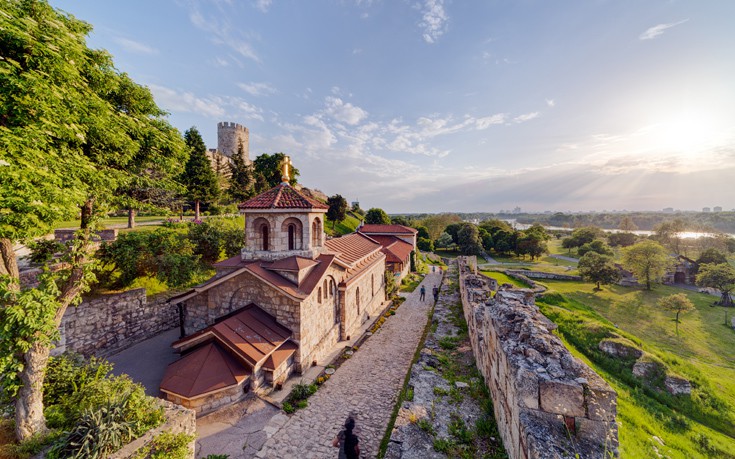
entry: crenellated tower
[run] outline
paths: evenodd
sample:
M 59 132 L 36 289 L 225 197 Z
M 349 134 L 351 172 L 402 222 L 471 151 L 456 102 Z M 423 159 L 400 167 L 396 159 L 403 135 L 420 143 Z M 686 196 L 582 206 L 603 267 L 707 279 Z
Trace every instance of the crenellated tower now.
M 244 159 L 246 163 L 250 163 L 249 152 L 249 132 L 247 128 L 240 124 L 232 122 L 218 122 L 218 140 L 217 151 L 225 156 L 230 157 L 238 153 L 238 144 L 242 142 L 244 153 Z

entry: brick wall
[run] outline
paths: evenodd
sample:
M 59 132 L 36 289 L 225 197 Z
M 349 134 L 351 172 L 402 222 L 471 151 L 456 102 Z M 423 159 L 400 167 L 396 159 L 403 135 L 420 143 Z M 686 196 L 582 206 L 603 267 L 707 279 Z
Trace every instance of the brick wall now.
M 146 296 L 146 289 L 140 288 L 117 294 L 104 295 L 86 300 L 77 307 L 69 307 L 64 314 L 60 328 L 61 337 L 52 354 L 57 355 L 66 351 L 72 351 L 87 355 L 107 356 L 179 325 L 178 311 L 175 305 L 166 304 L 167 297 L 161 297 L 151 302 Z
M 460 289 L 464 311 L 478 368 L 483 375 L 492 397 L 499 430 L 510 458 L 519 459 L 567 457 L 602 458 L 611 453 L 617 456 L 616 394 L 604 380 L 580 360 L 573 357 L 553 331 L 557 326 L 543 315 L 534 303 L 534 291 L 519 289 L 501 290 L 492 298 L 486 279 L 471 272 L 470 267 L 478 265 L 461 256 L 458 260 L 460 272 Z

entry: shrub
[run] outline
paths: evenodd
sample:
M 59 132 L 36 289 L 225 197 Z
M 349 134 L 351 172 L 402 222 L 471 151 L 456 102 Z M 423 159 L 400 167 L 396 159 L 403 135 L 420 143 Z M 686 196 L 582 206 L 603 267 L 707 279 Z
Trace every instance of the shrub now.
M 202 261 L 210 264 L 216 262 L 224 255 L 229 257 L 237 254 L 244 245 L 244 236 L 243 229 L 240 225 L 240 219 L 234 218 L 210 218 L 198 224 L 193 224 L 189 225 L 188 237 L 194 247 L 194 253 L 200 256 Z
M 189 450 L 188 444 L 196 437 L 183 433 L 174 434 L 169 432 L 164 432 L 155 437 L 151 444 L 139 452 L 133 459 L 187 459 Z M 207 458 L 227 458 L 230 456 L 224 455 L 211 455 Z
M 289 402 L 285 401 L 284 401 L 282 405 L 283 410 L 288 414 L 294 413 L 295 409 Z
M 65 247 L 65 245 L 55 240 L 41 239 L 28 243 L 28 246 L 31 251 L 30 258 L 31 263 L 36 264 L 45 264 L 52 260 L 55 254 L 62 251 Z

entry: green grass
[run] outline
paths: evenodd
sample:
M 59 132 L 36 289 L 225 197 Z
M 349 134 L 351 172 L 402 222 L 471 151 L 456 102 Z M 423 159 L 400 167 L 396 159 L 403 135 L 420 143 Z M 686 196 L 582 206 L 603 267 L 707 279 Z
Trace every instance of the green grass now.
M 559 333 L 573 353 L 591 365 L 618 393 L 618 420 L 620 428 L 621 457 L 652 458 L 657 457 L 654 447 L 665 457 L 676 458 L 732 457 L 735 450 L 735 332 L 724 325 L 724 309 L 710 306 L 716 298 L 693 292 L 685 292 L 697 309 L 682 316 L 679 336 L 675 333 L 674 314 L 656 307 L 656 299 L 683 290 L 657 285 L 653 291 L 613 286 L 594 293 L 592 285 L 577 282 L 545 281 L 551 292 L 538 302 L 543 312 L 559 325 Z M 692 381 L 692 395 L 675 397 L 632 376 L 631 368 L 633 362 L 610 358 L 597 349 L 598 341 L 612 332 L 629 339 L 666 364 L 669 373 L 678 374 Z M 664 445 L 658 443 L 653 436 L 663 439 Z
M 513 277 L 509 276 L 503 272 L 497 271 L 481 271 L 481 273 L 496 280 L 500 286 L 501 285 L 507 283 L 520 288 L 528 288 L 530 287 L 527 283 Z
M 412 292 L 416 289 L 423 279 L 423 277 L 415 273 L 410 273 L 403 279 L 399 287 L 399 292 L 408 292 L 408 293 Z M 427 292 L 428 295 L 431 292 Z
M 352 214 L 353 213 L 348 213 L 345 219 L 341 221 L 334 224 L 334 230 L 333 227 L 333 222 L 328 220 L 326 221 L 325 228 L 326 233 L 332 236 L 339 236 L 355 232 L 361 221 Z
M 111 225 L 128 224 L 128 216 L 122 217 L 111 217 L 102 219 L 100 223 L 104 227 L 108 227 Z M 155 221 L 164 221 L 171 216 L 158 216 L 137 216 L 135 219 L 136 224 Z M 79 228 L 81 221 L 77 219 L 78 220 L 70 220 L 59 222 L 54 225 L 54 229 L 65 228 Z

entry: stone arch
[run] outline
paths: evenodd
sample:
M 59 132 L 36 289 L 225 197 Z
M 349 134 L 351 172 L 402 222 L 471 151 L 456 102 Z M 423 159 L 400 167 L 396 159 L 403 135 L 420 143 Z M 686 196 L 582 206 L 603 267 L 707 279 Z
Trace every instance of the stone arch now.
M 315 217 L 312 223 L 311 239 L 311 243 L 312 247 L 320 247 L 322 244 L 322 235 L 323 231 L 321 219 L 319 217 Z
M 254 250 L 259 250 L 268 251 L 271 246 L 271 232 L 270 223 L 263 216 L 255 219 L 253 223 L 254 235 Z
M 300 219 L 293 217 L 289 217 L 284 220 L 281 226 L 282 233 L 286 235 L 287 245 L 288 250 L 301 250 L 303 247 L 303 224 Z

